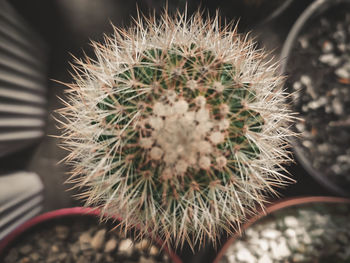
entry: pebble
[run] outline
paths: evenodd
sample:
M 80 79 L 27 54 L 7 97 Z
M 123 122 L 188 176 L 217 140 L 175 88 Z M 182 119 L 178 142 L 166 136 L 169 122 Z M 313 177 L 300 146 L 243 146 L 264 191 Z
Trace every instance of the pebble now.
M 332 106 L 333 112 L 337 115 L 342 115 L 344 112 L 344 110 L 342 102 L 337 98 L 336 98 L 335 99 L 334 98 L 332 102 Z
M 102 230 L 97 231 L 94 236 L 91 240 L 90 244 L 93 249 L 97 250 L 101 249 L 104 243 L 106 231 L 105 229 L 100 229 Z
M 246 230 L 246 234 L 251 237 L 253 238 L 251 239 L 258 238 L 259 237 L 257 233 L 255 233 L 257 232 L 249 228 Z
M 34 253 L 31 253 L 29 257 L 31 257 L 29 258 L 35 262 L 37 262 L 40 258 L 40 254 L 36 252 L 32 252 Z
M 276 246 L 272 247 L 272 254 L 273 254 L 275 258 L 280 259 L 288 257 L 291 255 L 291 252 L 288 247 L 285 240 L 284 239 L 279 242 L 278 242 Z
M 301 243 L 298 237 L 296 236 L 292 237 L 289 237 L 288 242 L 289 249 L 290 248 L 294 250 L 297 249 L 300 245 Z
M 132 253 L 133 247 L 133 243 L 131 239 L 125 239 L 121 241 L 119 245 L 118 250 L 121 254 L 131 255 Z
M 291 228 L 288 228 L 285 232 L 285 234 L 289 237 L 293 238 L 297 236 L 295 230 Z
M 91 236 L 89 232 L 85 232 L 81 234 L 79 238 L 79 242 L 82 243 L 90 243 L 91 241 Z
M 346 45 L 343 43 L 339 43 L 337 46 L 337 47 L 341 52 L 345 52 L 346 50 Z
M 62 261 L 67 258 L 67 253 L 63 252 L 65 253 L 61 253 L 57 255 L 57 259 L 61 261 Z
M 69 231 L 68 227 L 60 225 L 59 225 L 55 227 L 56 234 L 59 239 L 63 239 L 62 240 L 67 238 L 69 233 Z
M 317 147 L 318 151 L 324 154 L 326 154 L 330 153 L 330 145 L 326 143 L 321 143 L 323 144 L 318 144 Z
M 19 262 L 20 263 L 29 263 L 30 261 L 31 260 L 27 257 L 22 258 Z
M 338 164 L 335 164 L 331 166 L 331 170 L 335 173 L 333 174 L 340 175 L 341 174 L 343 170 L 341 168 Z
M 306 38 L 299 38 L 298 40 L 300 44 L 300 46 L 304 49 L 306 49 L 309 45 L 308 39 Z
M 258 261 L 258 263 L 273 263 L 272 259 L 270 258 L 268 254 L 266 254 L 262 256 Z
M 326 97 L 322 96 L 320 97 L 318 98 L 320 99 L 310 101 L 307 105 L 309 109 L 313 109 L 314 110 L 319 108 L 327 104 L 328 100 Z
M 299 121 L 296 125 L 296 128 L 299 129 L 297 130 L 301 132 L 305 131 L 305 124 L 300 122 Z
M 226 255 L 228 262 L 232 263 L 230 262 L 235 263 L 237 262 L 236 257 L 236 255 L 234 254 L 228 254 L 230 255 Z M 221 262 L 219 263 L 223 263 L 225 262 Z M 225 263 L 227 263 L 226 261 Z
M 304 112 L 308 112 L 309 110 L 307 105 L 302 105 L 302 111 Z
M 301 75 L 300 80 L 301 83 L 306 86 L 306 90 L 307 94 L 308 94 L 314 99 L 318 98 L 317 97 L 317 94 L 315 90 L 314 89 L 312 80 L 310 76 L 306 75 Z
M 312 215 L 315 221 L 315 223 L 319 224 L 320 225 L 324 225 L 328 223 L 330 219 L 331 218 L 327 215 L 313 214 L 315 215 Z
M 331 53 L 327 54 L 324 54 L 319 57 L 319 61 L 330 66 L 336 66 L 340 63 L 341 59 L 340 58 L 335 56 L 335 54 Z
M 308 141 L 306 140 L 302 142 L 302 145 L 307 148 L 311 148 L 313 145 L 311 141 Z
M 305 257 L 304 255 L 299 253 L 295 253 L 293 256 L 293 262 L 303 262 L 305 261 Z
M 336 162 L 341 162 L 350 163 L 350 155 L 342 155 L 338 156 L 336 160 L 338 161 Z
M 32 251 L 33 247 L 30 245 L 26 245 L 24 246 L 23 246 L 19 249 L 20 253 L 24 254 L 25 255 Z
M 140 263 L 155 263 L 155 261 L 154 260 L 150 258 L 146 258 L 142 256 L 141 255 L 139 262 Z
M 158 255 L 159 251 L 159 249 L 155 246 L 151 246 L 149 253 L 150 255 L 154 256 Z
M 345 32 L 342 30 L 337 30 L 335 33 L 334 31 L 333 38 L 339 42 L 344 42 L 346 38 Z
M 42 249 L 46 249 L 48 246 L 48 244 L 45 240 L 39 239 L 37 243 L 41 250 Z
M 325 112 L 329 114 L 329 113 L 333 112 L 332 107 L 328 105 L 326 105 L 325 108 Z
M 294 228 L 298 226 L 299 224 L 298 219 L 297 221 L 296 217 L 290 216 L 286 216 L 284 220 L 285 225 L 290 228 Z
M 312 85 L 312 78 L 311 80 L 310 76 L 306 75 L 301 75 L 300 80 L 300 81 L 303 85 L 308 86 Z
M 86 254 L 86 251 L 88 251 L 94 248 L 91 246 L 91 242 L 89 243 L 80 243 L 79 246 L 79 250 L 84 251 Z
M 143 251 L 148 249 L 150 245 L 150 242 L 148 240 L 144 239 L 142 239 L 142 240 L 136 243 L 135 246 L 136 249 L 141 250 Z
M 79 253 L 80 251 L 81 250 L 79 245 L 78 244 L 74 244 L 70 246 L 69 249 L 71 253 L 75 255 Z
M 269 239 L 273 239 L 274 240 L 281 235 L 280 231 L 279 231 L 272 229 L 266 229 L 261 232 L 262 237 Z
M 267 241 L 264 239 L 258 239 L 258 243 L 260 248 L 264 251 L 267 251 L 269 249 L 269 245 Z
M 51 252 L 55 253 L 59 252 L 59 247 L 56 245 L 52 245 L 51 248 Z
M 333 51 L 334 46 L 333 45 L 330 41 L 325 41 L 322 46 L 322 50 L 324 53 L 328 53 L 332 51 Z
M 104 252 L 108 253 L 111 252 L 116 249 L 117 245 L 117 240 L 114 238 L 112 238 L 108 240 L 105 245 Z
M 243 248 L 239 250 L 236 256 L 237 256 L 237 259 L 243 262 L 252 263 L 256 262 L 257 261 L 255 257 L 254 257 L 250 251 L 245 248 Z
M 293 89 L 297 91 L 301 89 L 302 87 L 302 83 L 300 81 L 296 81 L 295 83 L 294 81 L 293 88 Z
M 335 73 L 339 78 L 348 79 L 350 78 L 350 74 L 348 66 L 346 69 L 346 67 L 342 67 L 337 69 L 336 68 Z
M 311 244 L 312 242 L 312 240 L 310 236 L 306 233 L 307 234 L 303 235 L 303 239 L 302 242 L 307 245 Z

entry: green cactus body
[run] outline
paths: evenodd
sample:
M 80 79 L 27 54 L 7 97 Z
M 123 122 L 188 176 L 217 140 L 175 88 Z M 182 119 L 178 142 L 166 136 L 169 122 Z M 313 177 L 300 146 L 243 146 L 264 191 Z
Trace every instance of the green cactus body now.
M 254 50 L 252 43 L 227 28 L 220 30 L 217 19 L 202 22 L 199 13 L 187 21 L 182 15 L 172 19 L 165 14 L 159 24 L 151 19 L 144 26 L 142 21 L 127 33 L 117 32 L 103 44 L 94 44 L 97 61 L 87 58 L 76 66 L 75 84 L 69 85 L 72 90 L 65 108 L 60 111 L 65 120 L 66 133 L 62 136 L 66 146 L 71 152 L 67 159 L 74 165 L 72 181 L 89 189 L 83 195 L 86 199 L 86 204 L 99 207 L 108 215 L 122 214 L 124 227 L 137 223 L 143 230 L 141 234 L 153 234 L 177 245 L 186 241 L 192 244 L 204 241 L 207 237 L 215 242 L 217 236 L 224 231 L 230 233 L 235 229 L 264 202 L 266 193 L 275 191 L 271 187 L 285 185 L 290 180 L 279 173 L 280 165 L 289 159 L 285 146 L 287 137 L 292 133 L 285 127 L 292 117 L 284 102 L 280 76 L 275 76 L 276 66 L 264 61 L 264 52 Z

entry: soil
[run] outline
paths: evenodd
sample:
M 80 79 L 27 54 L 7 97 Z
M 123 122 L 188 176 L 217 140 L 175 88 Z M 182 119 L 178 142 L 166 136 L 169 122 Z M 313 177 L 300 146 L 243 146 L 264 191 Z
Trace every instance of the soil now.
M 350 185 L 350 25 L 350 4 L 341 4 L 318 16 L 306 26 L 300 35 L 288 61 L 287 73 L 288 77 L 287 86 L 293 92 L 293 108 L 303 120 L 296 124 L 296 130 L 302 134 L 298 143 L 302 153 L 314 169 L 334 183 L 349 193 Z
M 90 216 L 74 216 L 76 217 L 62 218 L 43 223 L 31 229 L 19 238 L 17 240 L 6 253 L 4 259 L 0 259 L 1 262 L 8 263 L 84 263 L 90 262 L 93 263 L 105 263 L 109 262 L 114 263 L 148 263 L 171 262 L 168 255 L 160 250 L 159 248 L 145 239 L 136 242 L 131 238 L 126 236 L 117 229 L 114 228 L 115 225 L 107 223 L 99 224 L 97 218 Z

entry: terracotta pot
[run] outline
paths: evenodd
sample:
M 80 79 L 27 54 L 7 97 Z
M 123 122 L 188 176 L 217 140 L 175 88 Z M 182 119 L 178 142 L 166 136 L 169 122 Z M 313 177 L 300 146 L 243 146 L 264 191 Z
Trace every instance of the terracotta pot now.
M 100 211 L 95 209 L 86 208 L 80 207 L 75 207 L 71 208 L 68 208 L 56 210 L 40 215 L 28 221 L 17 228 L 0 242 L 0 260 L 10 248 L 12 244 L 21 239 L 25 235 L 29 233 L 37 227 L 41 225 L 55 220 L 68 218 L 76 216 L 84 216 L 92 218 L 100 216 Z M 163 248 L 164 251 L 174 263 L 180 263 L 182 262 L 178 256 L 173 252 L 165 246 Z M 161 240 L 153 240 L 160 248 L 163 244 Z M 117 220 L 121 217 L 116 217 Z
M 318 203 L 321 204 L 350 204 L 350 199 L 345 198 L 320 196 L 318 197 L 302 197 L 284 200 L 270 206 L 265 209 L 265 211 L 261 211 L 255 216 L 250 219 L 247 223 L 242 226 L 242 232 L 246 231 L 248 228 L 256 223 L 261 219 L 265 218 L 275 212 L 280 210 L 297 206 L 309 205 Z M 219 263 L 230 246 L 241 237 L 241 233 L 236 233 L 235 235 L 228 239 L 218 254 L 213 263 Z
M 280 59 L 282 63 L 281 68 L 281 73 L 286 74 L 288 62 L 292 54 L 292 50 L 297 42 L 299 36 L 303 30 L 313 19 L 321 15 L 331 8 L 335 7 L 336 5 L 343 4 L 350 4 L 350 0 L 315 0 L 306 8 L 296 21 L 290 31 L 283 45 Z M 314 168 L 311 162 L 307 157 L 304 152 L 301 145 L 300 141 L 296 139 L 292 139 L 292 144 L 293 150 L 298 161 L 314 179 L 327 189 L 337 195 L 348 197 L 350 196 L 350 192 L 348 189 L 344 189 L 340 184 L 337 184 L 325 176 L 322 171 L 318 170 Z

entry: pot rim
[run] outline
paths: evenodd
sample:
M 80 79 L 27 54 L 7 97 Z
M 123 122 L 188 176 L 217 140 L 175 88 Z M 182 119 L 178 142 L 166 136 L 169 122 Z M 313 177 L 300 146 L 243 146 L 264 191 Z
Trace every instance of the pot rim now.
M 74 216 L 87 216 L 91 217 L 95 216 L 97 217 L 101 216 L 101 212 L 99 209 L 86 207 L 73 207 L 69 208 L 64 208 L 56 210 L 50 211 L 35 217 L 24 223 L 18 227 L 7 236 L 0 242 L 0 258 L 4 251 L 11 246 L 12 243 L 25 232 L 36 226 L 54 219 L 65 217 Z M 163 246 L 163 242 L 159 239 L 155 237 L 154 241 L 158 246 L 163 248 L 165 252 L 169 256 L 173 263 L 182 263 L 178 255 L 177 255 L 171 250 L 167 246 Z M 118 215 L 114 218 L 119 221 L 121 217 Z
M 300 33 L 306 24 L 313 18 L 322 14 L 329 8 L 341 3 L 350 3 L 350 0 L 315 0 L 305 9 L 296 21 L 289 32 L 287 37 L 283 45 L 280 57 L 281 64 L 280 73 L 282 75 L 286 75 L 286 71 L 289 58 L 291 54 L 292 49 L 294 46 Z M 312 177 L 325 188 L 340 196 L 349 197 L 350 193 L 343 188 L 337 183 L 329 179 L 319 170 L 313 167 L 309 159 L 305 155 L 298 139 L 291 139 L 290 142 L 296 157 L 299 162 Z
M 341 197 L 319 196 L 311 196 L 307 197 L 288 198 L 284 200 L 279 201 L 276 203 L 269 206 L 265 209 L 261 209 L 256 215 L 251 218 L 241 227 L 241 231 L 236 233 L 226 241 L 223 247 L 221 248 L 214 261 L 214 263 L 219 263 L 223 256 L 231 245 L 233 243 L 240 237 L 242 233 L 248 229 L 251 226 L 256 223 L 261 219 L 273 213 L 282 209 L 309 204 L 322 203 L 327 203 L 350 204 L 350 199 Z

